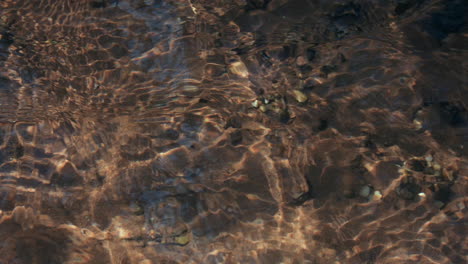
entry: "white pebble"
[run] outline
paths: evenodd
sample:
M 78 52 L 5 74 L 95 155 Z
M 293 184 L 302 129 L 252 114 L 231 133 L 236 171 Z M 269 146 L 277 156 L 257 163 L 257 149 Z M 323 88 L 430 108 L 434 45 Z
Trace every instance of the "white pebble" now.
M 260 101 L 256 100 L 252 102 L 252 106 L 255 108 L 258 108 L 259 104 L 259 102 Z
M 418 120 L 414 119 L 416 120 L 413 120 L 413 124 L 415 125 L 416 129 L 418 129 L 418 130 L 422 128 L 423 126 L 422 127 L 422 122 Z
M 382 197 L 382 193 L 381 195 L 380 191 L 375 191 L 374 193 L 373 200 L 380 200 Z
M 430 156 L 426 156 L 425 159 L 427 163 L 428 168 L 429 167 L 433 167 L 432 166 L 433 157 L 429 155 Z

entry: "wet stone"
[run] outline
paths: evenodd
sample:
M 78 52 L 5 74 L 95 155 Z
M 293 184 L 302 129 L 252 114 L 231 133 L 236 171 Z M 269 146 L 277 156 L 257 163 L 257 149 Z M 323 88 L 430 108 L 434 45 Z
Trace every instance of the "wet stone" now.
M 241 128 L 242 126 L 242 121 L 241 117 L 235 116 L 233 116 L 228 119 L 226 123 L 225 128 L 231 128 L 229 127 L 236 128 Z
M 259 102 L 260 101 L 256 100 L 252 102 L 252 106 L 255 108 L 258 108 L 259 106 Z
M 107 0 L 94 0 L 90 2 L 91 7 L 96 8 L 105 8 L 107 5 Z
M 165 137 L 171 140 L 177 140 L 179 137 L 179 132 L 177 130 L 171 129 L 167 129 L 164 133 L 164 137 Z
M 5 143 L 6 134 L 7 134 L 6 130 L 1 127 L 0 128 L 0 146 L 3 145 L 4 141 Z
M 302 56 L 300 56 L 296 58 L 296 63 L 298 66 L 302 66 L 306 64 L 307 63 L 306 59 Z
M 451 188 L 450 190 L 450 186 L 446 184 L 441 184 L 436 186 L 436 191 L 434 194 L 434 199 L 443 203 L 444 204 L 448 203 L 451 199 L 453 194 Z
M 298 90 L 294 90 L 293 93 L 295 98 L 299 103 L 303 103 L 307 101 L 308 99 L 306 95 L 302 92 Z
M 286 124 L 291 120 L 291 116 L 288 110 L 289 109 L 285 109 L 281 111 L 279 117 L 280 122 Z
M 278 58 L 281 60 L 285 60 L 290 57 L 294 57 L 296 54 L 297 50 L 297 46 L 296 44 L 292 44 L 290 45 L 286 45 L 282 47 L 282 49 L 278 55 Z
M 382 195 L 380 191 L 375 191 L 372 196 L 372 200 L 377 201 L 381 199 L 382 197 Z
M 399 197 L 406 200 L 412 200 L 417 197 L 418 193 L 420 193 L 421 189 L 421 187 L 411 180 L 407 181 L 409 182 L 403 183 L 398 187 L 397 187 L 396 191 Z
M 394 10 L 395 14 L 399 16 L 404 14 L 407 11 L 421 3 L 423 1 L 417 0 L 400 0 L 396 6 Z
M 241 130 L 238 130 L 234 131 L 234 132 L 230 134 L 231 140 L 231 144 L 235 146 L 240 144 L 242 141 L 242 132 Z
M 329 76 L 327 75 L 333 72 L 337 71 L 338 67 L 339 66 L 333 65 L 325 65 L 321 67 L 320 70 L 325 76 Z
M 407 166 L 411 169 L 420 172 L 424 171 L 424 170 L 426 167 L 426 161 L 421 160 L 417 159 L 412 159 L 407 162 Z
M 372 189 L 371 187 L 366 185 L 367 186 L 364 186 L 360 189 L 359 194 L 360 196 L 365 198 L 369 197 L 369 196 L 371 193 Z
M 113 57 L 118 59 L 124 56 L 128 55 L 129 51 L 123 46 L 121 45 L 115 44 L 109 49 L 110 53 Z
M 315 59 L 317 51 L 316 53 L 316 50 L 312 47 L 310 47 L 306 49 L 306 55 L 309 62 L 313 61 Z
M 320 131 L 326 130 L 328 128 L 329 124 L 328 120 L 324 119 L 320 119 L 319 124 L 317 128 Z

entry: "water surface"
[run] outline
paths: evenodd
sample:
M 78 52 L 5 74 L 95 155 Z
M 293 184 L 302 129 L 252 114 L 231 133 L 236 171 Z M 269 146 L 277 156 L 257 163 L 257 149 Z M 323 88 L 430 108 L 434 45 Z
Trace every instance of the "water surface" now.
M 467 218 L 468 113 L 466 4 L 460 0 L 323 1 L 317 0 L 2 0 L 0 10 L 0 263 L 317 263 L 466 263 L 468 247 L 465 237 Z

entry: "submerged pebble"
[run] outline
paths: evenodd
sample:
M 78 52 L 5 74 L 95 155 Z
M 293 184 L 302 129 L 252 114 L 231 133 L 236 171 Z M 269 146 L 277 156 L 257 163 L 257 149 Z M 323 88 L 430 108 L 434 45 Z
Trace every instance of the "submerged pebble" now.
M 375 191 L 373 194 L 372 200 L 377 201 L 375 200 L 380 200 L 382 197 L 382 195 L 380 191 Z
M 300 56 L 296 58 L 296 64 L 299 66 L 305 65 L 307 62 L 306 58 L 302 57 L 304 56 Z
M 189 243 L 190 241 L 189 233 L 184 233 L 179 236 L 176 236 L 175 238 L 175 242 L 180 245 L 185 245 Z
M 306 95 L 300 91 L 299 90 L 295 90 L 293 91 L 295 99 L 300 103 L 306 102 L 308 99 Z
M 229 71 L 234 74 L 244 78 L 248 77 L 249 73 L 248 74 L 248 70 L 244 63 L 241 61 L 237 61 L 232 63 L 229 65 Z
M 256 100 L 252 102 L 252 106 L 255 108 L 258 108 L 259 106 L 259 102 L 260 101 Z
M 428 167 L 432 167 L 432 165 L 433 157 L 430 155 L 429 155 L 425 157 L 426 163 L 427 161 L 427 165 Z
M 417 130 L 421 129 L 423 126 L 422 122 L 416 119 L 414 121 L 413 119 L 413 124 L 414 124 Z
M 466 61 L 451 42 L 453 36 L 463 37 L 466 28 L 453 32 L 459 23 L 457 1 L 354 1 L 243 0 L 227 1 L 130 1 L 88 0 L 98 7 L 90 21 L 81 4 L 67 5 L 63 18 L 63 3 L 26 7 L 22 1 L 0 1 L 0 165 L 0 239 L 6 247 L 1 258 L 20 263 L 63 263 L 63 258 L 99 263 L 128 262 L 144 264 L 167 262 L 220 263 L 321 263 L 410 263 L 416 259 L 445 263 L 463 263 L 463 235 L 458 224 L 466 212 L 463 143 L 468 118 L 459 67 Z M 54 241 L 70 241 L 65 249 L 58 248 Z M 409 11 L 398 18 L 402 8 Z M 449 13 L 442 9 L 451 5 Z
M 195 92 L 199 90 L 200 89 L 196 86 L 192 85 L 185 85 L 183 88 L 184 91 L 191 92 Z
M 366 185 L 367 186 L 363 186 L 360 190 L 359 194 L 361 197 L 365 197 L 366 198 L 370 195 L 371 189 L 370 187 Z

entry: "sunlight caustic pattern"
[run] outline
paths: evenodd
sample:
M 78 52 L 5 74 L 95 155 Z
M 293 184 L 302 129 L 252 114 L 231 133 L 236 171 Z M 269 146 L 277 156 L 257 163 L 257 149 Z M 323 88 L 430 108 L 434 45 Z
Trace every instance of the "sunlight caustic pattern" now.
M 466 35 L 463 1 L 398 1 L 232 0 L 56 0 L 5 0 L 0 2 L 0 263 L 349 263 L 465 263 L 468 247 L 463 235 L 467 218 L 467 141 L 468 123 L 465 49 Z

